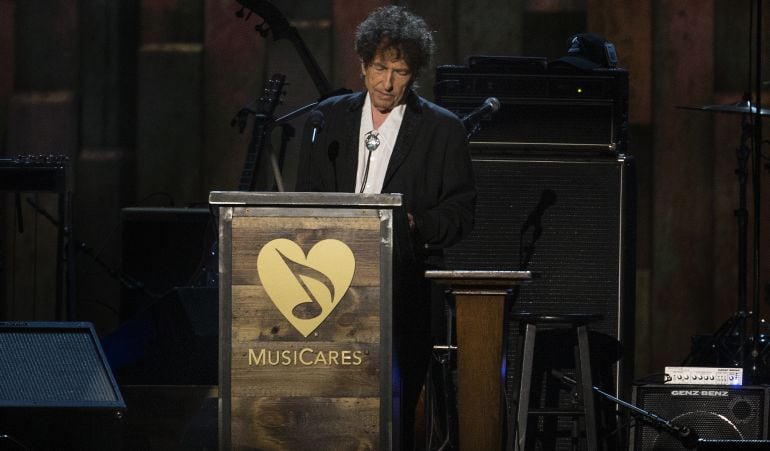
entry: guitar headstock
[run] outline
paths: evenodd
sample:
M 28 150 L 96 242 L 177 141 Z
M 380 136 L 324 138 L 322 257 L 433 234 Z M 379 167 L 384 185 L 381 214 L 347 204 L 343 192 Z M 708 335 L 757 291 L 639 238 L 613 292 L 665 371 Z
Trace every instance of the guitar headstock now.
M 284 94 L 284 89 L 286 76 L 277 72 L 268 81 L 263 94 L 258 101 L 259 103 L 258 114 L 262 114 L 269 117 L 273 114 L 277 107 L 281 103 L 281 99 Z
M 241 5 L 241 9 L 235 13 L 237 17 L 242 18 L 249 19 L 252 13 L 256 14 L 262 18 L 263 22 L 255 26 L 255 30 L 265 37 L 271 32 L 275 41 L 282 39 L 295 39 L 297 35 L 296 29 L 292 27 L 283 14 L 273 5 L 269 1 L 263 0 L 236 0 Z M 245 9 L 249 10 L 249 14 L 244 14 Z

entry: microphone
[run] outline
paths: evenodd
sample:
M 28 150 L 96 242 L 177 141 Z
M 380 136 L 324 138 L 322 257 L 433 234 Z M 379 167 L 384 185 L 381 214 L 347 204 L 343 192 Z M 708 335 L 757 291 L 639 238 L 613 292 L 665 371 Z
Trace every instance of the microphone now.
M 501 105 L 499 100 L 494 97 L 488 97 L 482 105 L 461 119 L 463 124 L 467 130 L 471 130 L 476 127 L 482 118 L 487 115 L 498 111 Z
M 537 236 L 542 232 L 541 221 L 543 215 L 547 209 L 556 202 L 557 197 L 555 192 L 549 188 L 542 191 L 542 193 L 538 203 L 529 215 L 523 225 L 521 230 L 521 234 L 524 234 L 530 227 L 535 226 Z
M 315 144 L 317 140 L 318 136 L 322 130 L 325 124 L 324 116 L 322 112 L 318 110 L 315 110 L 310 114 L 309 121 L 313 128 L 311 138 L 311 144 Z

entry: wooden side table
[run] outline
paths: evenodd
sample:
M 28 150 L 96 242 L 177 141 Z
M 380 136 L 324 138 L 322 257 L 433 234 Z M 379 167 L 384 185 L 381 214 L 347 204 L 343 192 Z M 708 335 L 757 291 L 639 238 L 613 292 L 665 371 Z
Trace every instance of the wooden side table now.
M 459 437 L 460 449 L 501 450 L 503 441 L 503 398 L 504 376 L 502 372 L 506 300 L 515 286 L 530 282 L 534 278 L 531 271 L 470 271 L 432 270 L 426 272 L 426 277 L 440 284 L 447 285 L 455 296 L 456 306 L 456 318 L 458 377 L 457 381 Z

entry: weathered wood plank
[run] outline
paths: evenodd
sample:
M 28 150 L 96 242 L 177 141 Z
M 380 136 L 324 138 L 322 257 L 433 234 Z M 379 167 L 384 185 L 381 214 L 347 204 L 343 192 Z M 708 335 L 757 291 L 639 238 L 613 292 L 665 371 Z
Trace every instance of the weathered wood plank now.
M 263 288 L 255 286 L 233 286 L 233 308 L 232 317 L 234 342 L 266 341 L 297 341 L 303 336 L 287 323 L 286 319 L 267 297 Z M 314 333 L 315 339 L 332 339 L 336 342 L 354 342 L 373 343 L 379 341 L 379 287 L 351 287 L 347 294 L 340 300 L 332 315 Z
M 261 450 L 294 450 L 305 449 L 328 450 L 365 450 L 378 448 L 379 420 L 379 403 L 376 399 L 346 398 L 329 399 L 325 398 L 260 398 L 256 399 L 233 399 L 233 418 L 246 419 L 250 417 L 251 421 L 240 421 L 233 426 L 233 435 L 239 439 L 233 441 L 233 449 L 254 449 L 253 444 L 258 443 Z
M 235 346 L 232 353 L 232 397 L 279 396 L 306 397 L 320 396 L 331 397 L 377 397 L 379 389 L 379 353 L 375 347 L 364 344 L 340 344 L 325 342 L 309 342 L 305 343 L 255 343 L 250 346 Z

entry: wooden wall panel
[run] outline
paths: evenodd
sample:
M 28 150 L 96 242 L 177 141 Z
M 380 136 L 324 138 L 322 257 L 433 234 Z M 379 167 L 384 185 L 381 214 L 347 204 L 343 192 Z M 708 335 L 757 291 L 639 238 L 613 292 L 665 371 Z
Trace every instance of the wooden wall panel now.
M 139 9 L 135 1 L 115 2 L 105 2 L 101 0 L 82 0 L 78 17 L 81 37 L 79 44 L 79 88 L 82 146 L 93 148 L 129 148 L 134 145 L 136 127 L 136 63 L 139 28 Z
M 265 47 L 271 44 L 256 33 L 252 27 L 262 19 L 254 17 L 247 22 L 234 16 L 239 7 L 235 1 L 207 0 L 205 4 L 204 71 L 204 131 L 203 179 L 204 191 L 219 190 L 233 190 L 237 188 L 245 158 L 245 154 L 251 134 L 251 122 L 243 134 L 239 134 L 237 128 L 230 125 L 231 120 L 239 110 L 261 96 L 266 73 L 271 69 L 264 64 Z
M 520 55 L 522 50 L 522 40 L 531 38 L 520 35 L 524 27 L 523 20 L 524 5 L 521 0 L 504 1 L 494 0 L 457 0 L 456 6 L 457 24 L 456 28 L 458 48 L 456 55 L 463 63 L 469 55 Z
M 14 82 L 15 63 L 14 46 L 14 0 L 0 0 L 0 65 L 6 69 L 0 72 L 0 155 L 5 154 L 7 130 L 7 116 L 8 102 L 13 90 Z
M 202 121 L 200 103 L 202 87 L 201 73 L 202 69 L 202 45 L 195 43 L 182 43 L 168 44 L 144 44 L 139 52 L 139 71 L 137 109 L 138 116 L 136 162 L 137 166 L 137 184 L 136 201 L 141 204 L 162 201 L 161 205 L 167 205 L 167 198 L 172 199 L 176 206 L 185 206 L 197 202 L 205 202 L 207 196 L 201 189 Z M 157 192 L 166 194 L 150 200 Z
M 630 75 L 629 92 L 629 115 L 631 124 L 651 124 L 652 56 L 652 5 L 650 0 L 624 0 L 620 2 L 609 0 L 588 0 L 588 30 L 602 35 L 615 45 L 619 61 L 619 66 L 628 70 Z
M 713 314 L 712 307 L 711 279 L 713 275 L 713 156 L 712 136 L 707 132 L 713 118 L 692 114 L 674 107 L 685 104 L 710 103 L 713 87 L 713 46 L 714 10 L 712 1 L 663 1 L 654 3 L 653 18 L 654 28 L 653 53 L 657 71 L 653 85 L 654 165 L 653 248 L 651 322 L 652 366 L 658 371 L 666 365 L 681 361 L 688 353 L 691 336 L 711 324 Z
M 636 374 L 640 376 L 656 372 L 651 366 L 651 332 L 652 319 L 650 278 L 652 269 L 652 192 L 653 182 L 652 113 L 652 4 L 651 0 L 633 1 L 587 0 L 587 30 L 600 34 L 615 45 L 620 66 L 629 71 L 629 152 L 636 159 L 637 185 L 637 246 L 637 286 L 635 303 L 636 325 L 636 341 L 635 358 Z
M 139 1 L 106 2 L 101 0 L 82 0 L 79 4 L 80 53 L 79 65 L 80 148 L 74 165 L 76 196 L 73 214 L 74 232 L 79 240 L 95 252 L 109 268 L 118 268 L 120 261 L 120 208 L 133 204 L 135 187 L 134 145 L 136 137 L 136 65 L 139 28 Z M 80 252 L 77 261 L 78 319 L 92 322 L 100 335 L 112 331 L 119 324 L 120 296 L 120 281 L 107 275 L 108 271 L 92 258 Z
M 145 43 L 170 42 L 201 42 L 203 34 L 203 2 L 196 0 L 139 0 L 141 4 L 141 27 L 140 42 Z M 231 4 L 236 2 L 227 1 Z
M 28 0 L 30 1 L 15 1 L 14 21 L 15 29 L 15 91 L 46 90 L 52 91 L 73 89 L 77 86 L 78 76 L 78 0 Z

